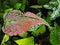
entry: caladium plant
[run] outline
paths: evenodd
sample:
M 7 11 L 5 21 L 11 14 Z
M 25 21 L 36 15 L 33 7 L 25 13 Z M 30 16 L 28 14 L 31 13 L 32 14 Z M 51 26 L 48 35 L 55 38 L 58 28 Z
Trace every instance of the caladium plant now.
M 17 10 L 11 10 L 11 11 L 7 13 L 8 12 L 5 13 L 3 17 L 4 21 L 4 26 L 2 27 L 2 31 L 6 34 L 10 36 L 14 36 L 25 33 L 26 32 L 31 28 L 29 27 L 36 26 L 38 24 L 44 24 L 48 26 L 49 26 L 47 22 L 43 19 L 40 17 L 39 17 L 33 13 L 29 12 L 27 12 L 23 14 L 21 11 Z

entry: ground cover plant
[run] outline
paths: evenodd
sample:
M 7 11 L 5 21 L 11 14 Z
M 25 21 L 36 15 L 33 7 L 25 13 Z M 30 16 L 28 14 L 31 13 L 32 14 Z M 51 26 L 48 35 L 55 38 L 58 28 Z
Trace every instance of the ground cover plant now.
M 45 0 L 47 1 L 43 0 L 0 0 L 0 45 L 60 45 L 60 0 Z

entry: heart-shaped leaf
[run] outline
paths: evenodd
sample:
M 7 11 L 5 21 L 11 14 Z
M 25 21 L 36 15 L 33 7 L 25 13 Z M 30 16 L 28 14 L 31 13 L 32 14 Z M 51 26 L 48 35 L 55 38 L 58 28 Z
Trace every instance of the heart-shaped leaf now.
M 3 32 L 11 36 L 14 36 L 19 34 L 22 34 L 26 32 L 30 29 L 30 27 L 32 27 L 32 26 L 36 26 L 37 24 L 44 24 L 48 26 L 49 26 L 48 23 L 45 20 L 37 16 L 37 15 L 35 15 L 34 13 L 31 13 L 31 12 L 27 12 L 26 13 L 22 15 L 21 11 L 18 10 L 12 10 L 12 11 L 10 11 L 9 13 L 6 14 L 5 13 L 3 18 L 4 18 L 4 26 L 2 27 Z M 6 19 L 7 19 L 7 22 L 6 22 Z M 10 22 L 8 22 L 10 20 Z M 11 23 L 12 21 L 13 23 Z M 8 23 L 7 22 L 8 22 Z
M 26 38 L 17 40 L 14 41 L 19 45 L 34 45 L 34 38 L 32 37 L 28 37 L 30 38 Z

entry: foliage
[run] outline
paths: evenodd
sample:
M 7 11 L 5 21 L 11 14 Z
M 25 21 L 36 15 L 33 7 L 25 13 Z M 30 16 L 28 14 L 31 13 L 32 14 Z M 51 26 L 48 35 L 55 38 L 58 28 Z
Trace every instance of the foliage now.
M 31 0 L 33 1 L 29 0 L 0 0 L 0 24 L 1 22 L 0 27 L 0 34 L 1 38 L 0 36 L 1 45 L 9 45 L 7 44 L 12 45 L 18 45 L 16 44 L 21 45 L 49 45 L 51 44 L 46 44 L 46 41 L 52 44 L 53 45 L 60 45 L 60 19 L 57 18 L 60 18 L 60 0 Z M 46 27 L 47 25 L 47 29 Z M 31 12 L 28 12 L 29 11 Z
M 5 42 L 7 42 L 9 40 L 9 36 L 8 35 L 4 35 L 1 45 L 5 45 L 4 41 Z
M 21 5 L 23 4 L 19 3 L 15 3 L 17 4 L 13 7 L 16 9 L 22 8 L 21 7 Z
M 51 29 L 50 37 L 50 41 L 52 44 L 53 45 L 59 45 L 60 43 L 60 26 L 57 26 L 59 25 L 55 23 L 54 26 L 56 26 Z
M 38 5 L 33 5 L 29 7 L 32 8 L 36 8 L 34 9 L 41 8 L 43 7 Z
M 48 2 L 50 1 L 48 0 L 44 1 L 46 0 L 37 0 L 38 4 L 43 5 L 47 3 Z
M 25 38 L 29 35 L 28 34 L 26 31 L 24 34 L 20 35 L 19 36 L 23 38 Z
M 51 0 L 48 4 L 44 5 L 45 8 L 53 10 L 53 11 L 50 18 L 51 20 L 55 20 L 56 18 L 60 16 L 60 1 L 58 0 L 53 0 L 55 1 Z
M 46 30 L 46 29 L 45 25 L 39 25 L 39 28 L 37 25 L 34 29 L 37 28 L 36 30 L 32 31 L 33 36 L 35 36 L 35 37 L 39 35 L 39 34 L 43 34 Z M 33 30 L 33 29 L 32 29 L 32 30 Z
M 22 15 L 21 12 L 22 11 L 17 10 L 13 10 L 5 14 L 4 15 L 3 20 L 4 18 L 4 26 L 2 27 L 2 31 L 10 36 L 13 36 L 25 33 L 26 32 L 30 29 L 30 27 L 34 26 L 38 24 L 44 24 L 48 26 L 48 23 L 43 19 L 30 12 L 28 12 Z M 28 14 L 28 15 L 27 16 L 27 14 Z M 31 16 L 31 14 L 32 14 L 32 15 Z M 17 20 L 17 18 L 18 18 L 18 19 Z M 27 21 L 26 22 L 26 20 L 27 20 Z M 34 23 L 33 24 L 33 22 L 34 22 Z M 12 27 L 13 27 L 13 28 L 12 29 Z
M 33 37 L 30 37 L 26 38 L 17 40 L 13 40 L 19 45 L 34 45 L 34 38 Z

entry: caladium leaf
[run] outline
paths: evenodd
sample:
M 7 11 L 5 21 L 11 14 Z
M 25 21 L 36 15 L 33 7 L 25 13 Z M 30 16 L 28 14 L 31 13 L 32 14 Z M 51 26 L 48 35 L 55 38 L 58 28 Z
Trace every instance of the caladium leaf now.
M 15 10 L 10 11 L 7 15 L 6 13 L 3 18 L 4 18 L 5 21 L 7 18 L 7 21 L 10 20 L 11 20 L 11 22 L 13 21 L 13 23 L 11 23 L 7 22 L 9 23 L 7 24 L 6 20 L 3 27 L 2 26 L 2 31 L 7 34 L 11 36 L 13 36 L 25 33 L 26 32 L 31 28 L 29 27 L 36 26 L 38 24 L 44 24 L 48 26 L 49 26 L 47 22 L 43 19 L 30 12 L 26 12 L 25 14 L 21 14 L 21 11 Z
M 23 16 L 26 16 L 38 19 L 41 23 L 39 24 L 44 24 L 48 26 L 50 25 L 45 21 L 45 20 L 40 17 L 39 17 L 33 13 L 29 12 L 25 12 L 27 13 L 23 14 Z
M 6 12 L 3 17 L 4 21 L 5 19 L 12 20 L 13 20 L 20 17 L 22 14 L 22 12 L 18 10 L 11 10 L 10 12 Z

